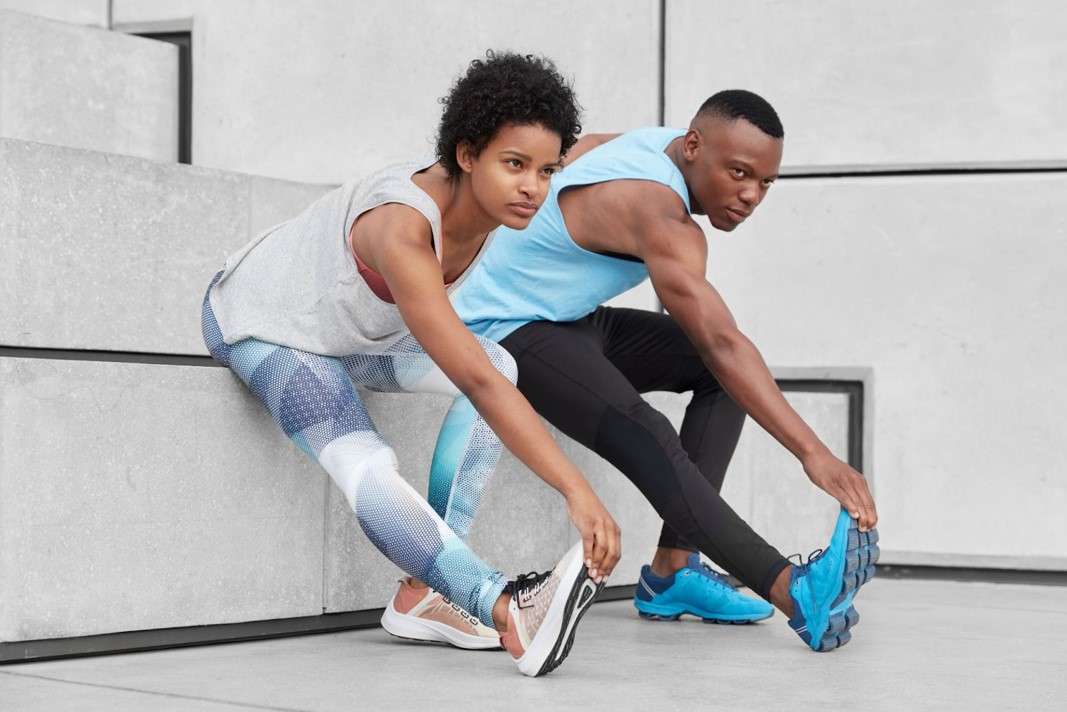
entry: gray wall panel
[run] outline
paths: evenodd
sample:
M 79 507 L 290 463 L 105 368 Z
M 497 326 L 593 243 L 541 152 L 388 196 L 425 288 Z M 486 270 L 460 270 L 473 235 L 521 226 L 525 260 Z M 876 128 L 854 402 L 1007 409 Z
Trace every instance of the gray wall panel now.
M 0 358 L 0 602 L 0 641 L 44 639 L 122 631 L 315 615 L 321 613 L 325 475 L 284 437 L 264 410 L 229 371 L 217 368 Z

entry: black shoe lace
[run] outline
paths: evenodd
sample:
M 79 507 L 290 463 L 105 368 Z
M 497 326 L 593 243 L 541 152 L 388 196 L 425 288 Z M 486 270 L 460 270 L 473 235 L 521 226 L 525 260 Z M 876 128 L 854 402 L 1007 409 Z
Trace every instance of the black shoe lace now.
M 551 571 L 546 571 L 541 573 L 531 572 L 524 574 L 519 574 L 514 580 L 507 583 L 507 590 L 511 593 L 513 597 L 517 597 L 520 592 L 528 590 L 533 591 L 544 581 L 551 575 Z
M 791 561 L 795 558 L 798 567 L 810 564 L 815 560 L 816 560 L 824 553 L 824 549 L 820 548 L 811 552 L 808 556 L 806 562 L 802 560 L 802 556 L 799 552 L 788 556 L 787 560 Z

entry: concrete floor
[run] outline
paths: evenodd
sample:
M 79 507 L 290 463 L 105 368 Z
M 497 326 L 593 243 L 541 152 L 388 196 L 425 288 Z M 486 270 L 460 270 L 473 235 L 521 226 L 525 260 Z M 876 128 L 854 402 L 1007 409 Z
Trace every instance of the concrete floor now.
M 238 710 L 463 710 L 538 710 L 725 709 L 756 710 L 850 709 L 867 710 L 954 710 L 1063 709 L 1067 706 L 1067 587 L 875 579 L 856 599 L 862 619 L 849 646 L 830 654 L 815 654 L 805 649 L 780 616 L 752 626 L 714 626 L 690 619 L 670 623 L 639 620 L 629 602 L 599 603 L 586 615 L 569 659 L 559 670 L 539 680 L 522 677 L 504 652 L 471 652 L 399 641 L 377 629 L 245 643 L 2 666 L 0 670 L 0 709 L 4 712 L 127 710 L 218 712 Z

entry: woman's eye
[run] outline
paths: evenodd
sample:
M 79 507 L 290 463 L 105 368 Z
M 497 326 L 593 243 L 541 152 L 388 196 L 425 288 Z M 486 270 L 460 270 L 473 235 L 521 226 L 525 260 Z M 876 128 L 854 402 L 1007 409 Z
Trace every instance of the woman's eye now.
M 513 167 L 522 169 L 522 162 L 517 159 L 508 159 L 507 164 Z

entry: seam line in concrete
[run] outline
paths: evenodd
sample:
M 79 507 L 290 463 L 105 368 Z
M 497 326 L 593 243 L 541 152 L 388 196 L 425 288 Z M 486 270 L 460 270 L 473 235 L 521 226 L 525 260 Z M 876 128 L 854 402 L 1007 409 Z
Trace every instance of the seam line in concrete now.
M 204 697 L 175 693 L 146 690 L 118 685 L 113 685 L 67 680 L 34 674 L 0 670 L 0 675 L 9 675 L 17 677 L 30 678 L 52 682 L 89 687 L 93 688 L 129 692 L 163 697 L 228 705 L 245 709 L 264 710 L 269 710 L 273 712 L 311 712 L 313 711 L 296 708 L 267 706 L 233 701 L 218 698 Z

